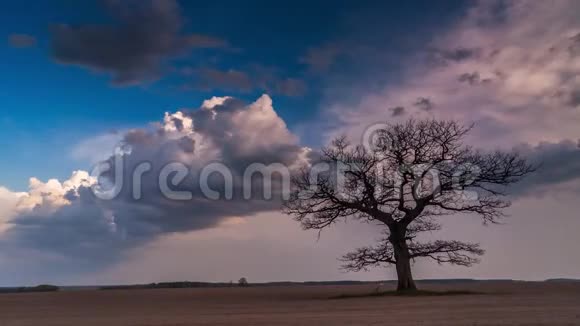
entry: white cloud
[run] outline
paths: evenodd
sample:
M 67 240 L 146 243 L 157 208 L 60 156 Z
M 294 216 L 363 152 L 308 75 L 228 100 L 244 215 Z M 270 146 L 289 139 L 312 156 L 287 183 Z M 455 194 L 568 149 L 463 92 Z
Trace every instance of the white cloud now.
M 62 182 L 56 179 L 49 179 L 46 183 L 32 176 L 29 181 L 29 191 L 25 193 L 21 193 L 18 201 L 16 205 L 16 209 L 19 213 L 26 212 L 34 212 L 46 214 L 51 213 L 57 210 L 62 206 L 70 204 L 69 196 L 79 196 L 78 190 L 82 187 L 89 187 L 96 182 L 86 171 L 79 170 L 73 172 L 70 178 Z
M 111 132 L 82 140 L 72 148 L 70 155 L 73 159 L 91 164 L 95 164 L 108 158 L 122 139 L 124 133 L 118 132 Z
M 244 152 L 260 150 L 267 150 L 274 144 L 283 144 L 288 145 L 297 144 L 298 138 L 289 131 L 284 121 L 280 118 L 274 110 L 272 104 L 272 99 L 267 95 L 262 95 L 259 99 L 250 105 L 247 110 L 241 110 L 234 113 L 231 120 L 233 133 L 231 137 L 245 139 L 238 144 L 240 151 Z
M 14 192 L 4 187 L 0 187 L 0 232 L 5 230 L 10 219 L 17 213 L 16 206 L 23 196 L 25 196 L 25 193 L 19 192 Z
M 211 98 L 203 101 L 201 107 L 201 108 L 210 110 L 217 106 L 224 105 L 225 102 L 232 99 L 233 98 L 228 96 L 222 97 L 218 97 L 214 96 Z

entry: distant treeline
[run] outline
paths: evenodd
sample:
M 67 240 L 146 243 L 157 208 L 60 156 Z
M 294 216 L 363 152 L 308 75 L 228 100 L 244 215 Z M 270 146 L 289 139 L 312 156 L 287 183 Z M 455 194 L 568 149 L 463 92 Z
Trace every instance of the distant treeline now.
M 39 286 L 29 287 L 14 287 L 0 288 L 0 293 L 20 293 L 41 292 L 53 292 L 58 291 L 60 290 L 58 286 L 50 285 L 37 285 Z
M 231 282 L 219 282 L 215 283 L 209 282 L 194 282 L 184 281 L 182 282 L 165 282 L 145 284 L 125 285 L 121 285 L 103 286 L 99 288 L 102 290 L 110 290 L 133 289 L 157 289 L 180 288 L 215 288 L 236 287 L 241 286 L 237 283 Z M 375 282 L 347 281 L 322 281 L 320 282 L 279 282 L 259 283 L 250 284 L 248 285 L 256 287 L 275 286 L 307 285 L 350 285 L 370 283 L 377 283 Z
M 556 278 L 552 279 L 547 279 L 546 282 L 551 282 L 556 283 L 563 282 L 561 283 L 572 282 L 580 282 L 580 280 L 579 279 L 561 278 Z
M 195 288 L 218 287 L 224 287 L 237 286 L 237 284 L 227 283 L 219 283 L 199 282 L 195 282 L 184 281 L 180 282 L 165 282 L 145 284 L 125 285 L 119 285 L 103 286 L 98 289 L 105 290 L 133 289 L 149 289 L 172 288 Z
M 117 290 L 140 289 L 160 289 L 183 288 L 214 288 L 239 287 L 238 283 L 230 282 L 219 282 L 215 283 L 209 282 L 195 282 L 183 281 L 181 282 L 165 282 L 145 284 L 123 285 L 112 285 L 99 287 L 100 290 Z M 348 281 L 319 281 L 297 282 L 284 281 L 280 282 L 254 283 L 247 284 L 250 286 L 255 287 L 280 286 L 295 286 L 299 285 L 308 286 L 335 285 L 350 285 L 373 284 L 389 284 L 397 282 L 393 280 L 383 281 Z M 468 279 L 434 279 L 432 280 L 422 280 L 417 282 L 422 283 L 441 283 L 474 282 L 478 282 L 478 280 Z

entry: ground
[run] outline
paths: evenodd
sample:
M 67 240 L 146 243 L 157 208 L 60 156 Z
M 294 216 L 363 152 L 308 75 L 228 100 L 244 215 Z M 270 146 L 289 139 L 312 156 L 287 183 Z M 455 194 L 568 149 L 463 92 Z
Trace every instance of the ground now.
M 110 326 L 123 325 L 269 325 L 439 325 L 443 326 L 462 325 L 580 325 L 580 283 L 576 282 L 494 282 L 435 284 L 420 284 L 421 288 L 433 290 L 468 290 L 486 293 L 477 294 L 445 296 L 399 297 L 392 296 L 333 299 L 328 298 L 344 295 L 376 292 L 377 285 L 257 287 L 237 288 L 163 289 L 141 290 L 91 290 L 42 293 L 0 294 L 0 326 L 21 326 L 36 325 L 51 326 L 106 325 Z

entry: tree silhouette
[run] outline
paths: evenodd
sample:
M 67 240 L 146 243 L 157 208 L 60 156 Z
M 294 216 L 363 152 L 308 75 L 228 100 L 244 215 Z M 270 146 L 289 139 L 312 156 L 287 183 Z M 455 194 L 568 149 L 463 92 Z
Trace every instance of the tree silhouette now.
M 245 277 L 243 277 L 238 280 L 238 286 L 243 287 L 249 286 L 249 283 Z
M 293 178 L 294 189 L 284 206 L 284 211 L 299 221 L 304 229 L 323 230 L 343 218 L 353 218 L 368 222 L 378 222 L 385 235 L 376 246 L 360 248 L 342 257 L 344 269 L 357 271 L 384 264 L 392 264 L 396 266 L 398 281 L 397 291 L 415 290 L 416 286 L 411 273 L 411 262 L 418 258 L 430 258 L 440 263 L 470 266 L 479 261 L 477 257 L 484 253 L 478 244 L 455 241 L 444 241 L 420 242 L 417 238 L 420 233 L 440 230 L 441 226 L 437 221 L 437 217 L 459 213 L 476 215 L 482 218 L 484 223 L 495 223 L 504 215 L 502 210 L 511 205 L 506 198 L 506 188 L 536 169 L 518 154 L 497 151 L 489 153 L 478 151 L 463 144 L 463 140 L 472 128 L 453 121 L 426 120 L 422 121 L 410 120 L 405 123 L 385 126 L 375 132 L 373 144 L 351 146 L 344 137 L 335 139 L 330 146 L 322 149 L 318 163 L 304 169 Z

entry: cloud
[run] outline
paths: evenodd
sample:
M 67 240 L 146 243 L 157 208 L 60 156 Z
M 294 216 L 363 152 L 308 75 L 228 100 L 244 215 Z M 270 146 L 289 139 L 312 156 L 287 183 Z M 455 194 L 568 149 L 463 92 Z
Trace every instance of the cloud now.
M 430 111 L 435 105 L 429 98 L 421 97 L 419 97 L 415 102 L 413 105 L 421 110 L 426 111 Z
M 461 18 L 446 31 L 437 35 L 418 52 L 404 61 L 400 82 L 387 84 L 378 90 L 373 88 L 354 100 L 330 99 L 324 116 L 332 121 L 325 140 L 345 134 L 354 142 L 360 142 L 365 129 L 377 123 L 391 123 L 404 121 L 410 118 L 457 119 L 467 125 L 476 123 L 466 142 L 470 145 L 487 150 L 501 149 L 518 151 L 542 167 L 537 172 L 509 191 L 519 200 L 529 196 L 543 197 L 568 193 L 577 194 L 580 190 L 580 151 L 578 147 L 580 115 L 576 94 L 580 86 L 580 20 L 571 13 L 580 11 L 580 4 L 575 1 L 561 1 L 554 3 L 527 1 L 503 1 L 500 7 L 497 2 L 481 1 L 474 3 L 465 16 Z M 559 24 L 548 24 L 556 20 Z M 356 81 L 348 80 L 355 85 Z
M 345 53 L 345 49 L 344 45 L 337 42 L 324 43 L 325 44 L 307 49 L 306 54 L 300 58 L 299 62 L 306 64 L 312 72 L 321 73 L 328 71 L 339 57 Z
M 107 10 L 118 23 L 114 25 L 88 25 L 72 26 L 64 24 L 53 26 L 52 31 L 51 49 L 53 58 L 58 62 L 64 64 L 78 65 L 94 71 L 106 73 L 112 75 L 112 82 L 117 85 L 131 85 L 157 80 L 162 74 L 167 60 L 182 54 L 191 49 L 212 48 L 227 48 L 227 42 L 218 38 L 205 35 L 191 34 L 185 34 L 181 32 L 183 22 L 177 2 L 172 0 L 122 1 L 110 1 L 106 2 Z
M 287 216 L 277 212 L 267 212 L 258 214 L 250 219 L 231 219 L 214 229 L 165 236 L 156 241 L 132 250 L 129 258 L 121 264 L 112 266 L 104 271 L 83 275 L 84 283 L 88 281 L 108 284 L 145 283 L 172 280 L 198 280 L 222 282 L 246 277 L 252 282 L 265 281 L 312 280 L 376 279 L 385 278 L 385 271 L 379 269 L 370 275 L 362 273 L 346 273 L 339 269 L 341 263 L 336 259 L 354 247 L 368 244 L 368 239 L 379 235 L 374 226 L 362 223 L 337 224 L 336 228 L 330 229 L 322 234 L 322 238 L 318 242 L 316 232 L 301 231 L 300 225 Z
M 293 78 L 284 78 L 286 79 L 275 80 L 274 87 L 275 93 L 291 97 L 300 96 L 307 92 L 307 86 L 305 82 L 299 79 Z
M 29 191 L 21 195 L 16 208 L 19 212 L 30 212 L 51 213 L 60 208 L 71 203 L 71 198 L 78 196 L 78 192 L 80 188 L 91 186 L 95 182 L 86 171 L 74 171 L 69 179 L 62 183 L 56 179 L 51 179 L 46 182 L 43 182 L 34 177 L 29 179 Z
M 7 225 L 11 219 L 17 212 L 16 206 L 21 199 L 27 193 L 18 192 L 14 192 L 4 187 L 0 187 L 0 234 L 6 229 Z
M 241 71 L 232 69 L 223 71 L 216 69 L 204 68 L 199 71 L 199 79 L 198 88 L 210 91 L 217 89 L 222 89 L 228 91 L 249 92 L 255 88 L 254 82 L 249 75 Z
M 74 262 L 81 260 L 88 270 L 108 265 L 122 258 L 126 250 L 145 244 L 165 234 L 184 232 L 212 228 L 232 217 L 248 217 L 260 212 L 278 210 L 282 186 L 281 179 L 274 177 L 272 184 L 273 199 L 265 200 L 261 195 L 264 187 L 260 179 L 252 180 L 252 198 L 243 199 L 242 180 L 246 168 L 253 163 L 271 164 L 278 163 L 293 168 L 307 162 L 308 149 L 301 147 L 282 119 L 275 113 L 270 96 L 265 95 L 248 105 L 230 97 L 221 98 L 215 97 L 204 102 L 201 108 L 192 110 L 183 109 L 173 113 L 166 113 L 163 120 L 149 128 L 130 130 L 124 134 L 116 156 L 108 158 L 112 170 L 100 176 L 99 183 L 104 189 L 120 180 L 124 182 L 117 197 L 111 200 L 98 199 L 90 189 L 98 181 L 83 170 L 74 172 L 69 180 L 61 182 L 53 178 L 45 183 L 32 177 L 28 193 L 21 195 L 15 207 L 17 213 L 10 221 L 9 227 L 0 239 L 0 246 L 6 250 L 34 250 L 62 257 L 71 264 L 71 271 L 75 271 Z M 227 166 L 234 179 L 233 195 L 231 201 L 224 198 L 225 183 L 219 175 L 208 179 L 211 188 L 222 193 L 219 200 L 208 199 L 199 187 L 200 172 L 206 165 L 216 162 Z M 168 185 L 173 191 L 191 191 L 193 196 L 187 200 L 170 200 L 160 191 L 159 178 L 164 167 L 180 162 L 190 173 L 181 183 Z M 136 199 L 133 192 L 134 172 L 141 163 L 150 164 L 151 169 L 141 177 L 140 198 Z
M 73 159 L 87 162 L 91 164 L 95 164 L 108 158 L 113 151 L 116 145 L 122 140 L 123 134 L 117 131 L 112 131 L 107 133 L 86 139 L 83 139 L 72 148 L 70 154 Z
M 557 143 L 541 143 L 535 146 L 525 145 L 520 145 L 515 148 L 518 152 L 527 157 L 538 166 L 538 170 L 520 183 L 516 185 L 513 191 L 517 196 L 528 196 L 543 197 L 560 193 L 575 194 L 580 194 L 580 149 L 577 141 L 564 140 Z
M 198 34 L 191 34 L 186 36 L 184 40 L 187 46 L 194 48 L 228 48 L 229 46 L 225 40 L 218 38 L 206 35 Z
M 558 143 L 564 139 L 579 139 L 580 110 L 578 92 L 580 85 L 580 56 L 578 52 L 580 36 L 580 22 L 573 13 L 580 11 L 580 4 L 575 1 L 559 1 L 555 3 L 531 1 L 504 1 L 500 7 L 496 2 L 481 1 L 474 3 L 465 16 L 444 32 L 439 34 L 424 46 L 423 50 L 406 59 L 400 81 L 396 83 L 389 83 L 379 91 L 375 89 L 362 94 L 356 108 L 350 102 L 332 101 L 327 107 L 327 116 L 335 121 L 328 134 L 329 138 L 346 132 L 356 141 L 366 127 L 375 123 L 408 118 L 408 117 L 454 119 L 476 124 L 471 141 L 479 146 L 510 148 L 521 143 L 536 145 L 542 142 Z M 407 115 L 392 117 L 387 108 L 401 106 L 406 108 Z M 427 110 L 427 102 L 417 105 L 417 98 L 429 99 L 429 103 L 437 103 L 437 110 Z M 558 20 L 558 25 L 549 23 Z
M 467 83 L 468 84 L 474 86 L 484 83 L 490 83 L 492 79 L 488 78 L 484 79 L 483 80 L 478 72 L 473 72 L 471 73 L 464 73 L 459 76 L 458 79 L 459 82 Z
M 201 107 L 202 109 L 211 110 L 212 113 L 217 114 L 213 110 L 215 107 L 222 106 L 228 101 L 233 100 L 233 98 L 228 96 L 222 97 L 213 96 L 212 98 L 203 101 Z
M 449 49 L 433 50 L 432 54 L 432 59 L 436 63 L 444 65 L 465 61 L 470 59 L 474 59 L 479 57 L 481 53 L 481 49 L 477 48 L 463 48 L 459 47 L 461 48 Z
M 195 69 L 187 68 L 182 72 L 186 75 L 190 75 L 195 74 L 196 81 L 184 86 L 185 89 L 194 88 L 199 90 L 208 92 L 218 90 L 240 93 L 258 92 L 266 92 L 291 97 L 303 96 L 307 91 L 307 85 L 302 79 L 288 77 L 284 78 L 279 76 L 279 73 L 265 67 L 255 66 L 248 72 L 234 69 L 222 70 L 211 68 L 205 68 Z
M 397 106 L 389 109 L 392 113 L 393 118 L 394 117 L 404 115 L 405 111 L 405 108 L 401 106 Z
M 14 33 L 16 34 L 11 34 L 8 38 L 8 42 L 12 47 L 17 48 L 27 48 L 36 46 L 37 42 L 37 38 L 31 35 L 27 34 Z

